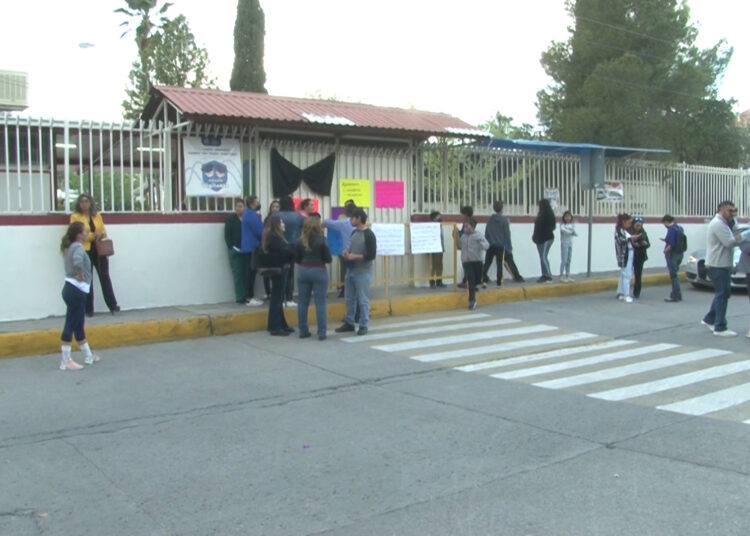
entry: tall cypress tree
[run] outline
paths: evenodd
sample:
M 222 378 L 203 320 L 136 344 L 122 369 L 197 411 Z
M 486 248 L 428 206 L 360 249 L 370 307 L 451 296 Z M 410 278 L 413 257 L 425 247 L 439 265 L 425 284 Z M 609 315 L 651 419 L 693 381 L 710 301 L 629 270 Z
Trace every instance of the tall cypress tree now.
M 237 14 L 234 32 L 234 44 L 235 58 L 230 83 L 230 90 L 259 92 L 266 93 L 265 84 L 266 77 L 263 64 L 265 24 L 264 13 L 258 0 L 238 0 Z

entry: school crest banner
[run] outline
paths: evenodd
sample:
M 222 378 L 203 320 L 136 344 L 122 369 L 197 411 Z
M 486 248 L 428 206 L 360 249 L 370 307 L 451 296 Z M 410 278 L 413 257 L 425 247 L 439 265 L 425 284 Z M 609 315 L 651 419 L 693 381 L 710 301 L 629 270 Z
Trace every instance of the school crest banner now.
M 190 197 L 198 196 L 221 197 L 241 197 L 243 193 L 243 183 L 240 141 L 233 139 L 224 139 L 217 137 L 185 137 L 183 141 L 185 168 L 185 181 L 186 195 Z

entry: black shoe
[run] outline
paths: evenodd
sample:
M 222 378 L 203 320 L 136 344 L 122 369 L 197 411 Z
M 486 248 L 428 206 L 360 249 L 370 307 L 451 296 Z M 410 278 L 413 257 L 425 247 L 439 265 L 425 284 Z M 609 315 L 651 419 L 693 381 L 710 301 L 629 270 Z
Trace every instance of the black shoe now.
M 518 277 L 513 279 L 514 282 L 519 283 L 524 283 L 525 281 L 526 280 L 522 277 L 520 276 Z
M 438 281 L 436 284 L 436 287 L 439 288 L 445 288 L 446 286 L 442 281 Z
M 368 331 L 368 328 L 366 327 L 360 327 L 357 331 L 357 336 L 366 335 Z
M 87 312 L 85 313 L 87 317 L 91 317 L 90 318 L 94 316 L 94 312 Z
M 281 328 L 283 329 L 281 330 L 284 331 L 288 333 L 294 333 L 295 331 L 295 329 L 290 327 Z
M 301 339 L 307 338 L 311 337 L 311 333 L 309 332 L 300 332 L 299 337 Z
M 547 280 L 548 279 L 544 276 L 542 276 L 537 279 L 537 283 L 545 283 Z
M 345 296 L 345 291 L 343 288 L 339 290 L 338 294 L 338 298 L 344 298 Z
M 327 339 L 326 335 L 319 335 L 318 338 L 319 341 L 323 341 Z
M 342 325 L 334 330 L 337 333 L 354 332 L 356 328 L 352 325 L 346 322 L 345 321 Z
M 275 336 L 288 336 L 291 334 L 287 331 L 279 330 L 281 331 L 272 331 L 271 330 L 270 335 Z
M 431 289 L 435 289 L 436 287 L 436 282 L 434 280 L 430 280 L 429 282 L 429 286 Z

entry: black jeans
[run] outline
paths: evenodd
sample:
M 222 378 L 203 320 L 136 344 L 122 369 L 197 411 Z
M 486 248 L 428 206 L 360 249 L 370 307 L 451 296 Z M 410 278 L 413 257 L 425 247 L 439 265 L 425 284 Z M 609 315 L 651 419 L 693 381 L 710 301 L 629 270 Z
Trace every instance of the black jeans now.
M 473 261 L 471 262 L 464 262 L 463 265 L 464 273 L 467 279 L 467 284 L 469 292 L 469 299 L 470 303 L 475 301 L 476 286 L 481 283 L 482 273 L 482 261 Z
M 486 282 L 489 280 L 488 273 L 494 259 L 495 261 L 497 270 L 496 274 L 498 279 L 496 279 L 498 286 L 502 284 L 502 277 L 504 253 L 504 247 L 499 245 L 490 245 L 490 246 L 486 253 L 485 257 L 483 273 L 483 281 Z
M 271 293 L 269 303 L 269 307 L 267 328 L 269 332 L 274 333 L 279 332 L 288 327 L 284 314 L 283 303 L 285 290 L 288 273 L 287 269 L 283 269 L 281 273 L 275 274 L 270 277 L 271 283 Z
M 95 244 L 92 244 L 90 249 L 87 253 L 91 261 L 92 267 L 95 268 L 100 282 L 105 302 L 111 312 L 118 306 L 109 273 L 109 262 L 108 257 L 98 257 Z M 86 314 L 90 315 L 94 313 L 94 285 L 92 280 L 91 288 L 86 301 Z
M 633 298 L 639 298 L 641 292 L 642 284 L 642 279 L 643 267 L 646 260 L 640 256 L 634 255 L 633 264 L 633 269 L 635 281 L 633 291 Z

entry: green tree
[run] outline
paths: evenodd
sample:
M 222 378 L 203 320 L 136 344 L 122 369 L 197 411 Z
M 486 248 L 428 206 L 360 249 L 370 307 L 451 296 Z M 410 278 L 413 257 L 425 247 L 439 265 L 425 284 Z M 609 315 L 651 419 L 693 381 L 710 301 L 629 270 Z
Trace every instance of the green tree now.
M 159 29 L 151 36 L 148 53 L 133 63 L 129 78 L 130 83 L 126 90 L 127 97 L 122 104 L 126 119 L 138 119 L 149 98 L 152 84 L 186 87 L 214 87 L 215 81 L 209 76 L 209 62 L 207 50 L 196 45 L 194 36 L 184 16 L 180 15 L 173 19 L 163 19 Z
M 264 69 L 264 46 L 265 24 L 264 13 L 258 0 L 238 0 L 237 11 L 234 32 L 234 47 L 235 57 L 230 82 L 230 90 L 235 91 L 246 91 L 266 93 L 265 85 L 266 77 Z
M 513 117 L 502 115 L 500 112 L 496 112 L 494 117 L 491 118 L 484 123 L 480 125 L 480 129 L 490 132 L 494 138 L 517 139 L 537 139 L 542 138 L 540 134 L 535 132 L 532 124 L 524 123 L 519 126 L 513 124 Z
M 695 46 L 697 30 L 690 22 L 690 12 L 685 0 L 566 0 L 568 11 L 574 20 L 567 42 L 554 42 L 542 55 L 541 62 L 554 84 L 537 94 L 538 118 L 551 139 L 573 142 L 592 142 L 611 145 L 669 148 L 677 159 L 693 163 L 736 166 L 742 158 L 741 134 L 734 125 L 733 102 L 717 99 L 717 84 L 731 59 L 732 51 L 723 40 L 707 50 Z
M 159 0 L 124 0 L 128 8 L 118 8 L 113 11 L 124 15 L 128 18 L 119 25 L 125 29 L 121 35 L 121 39 L 133 29 L 134 24 L 135 41 L 138 51 L 139 63 L 147 90 L 150 88 L 149 58 L 152 50 L 154 32 L 158 30 L 160 24 L 152 20 L 152 13 L 155 12 L 162 17 L 162 23 L 166 21 L 165 14 L 172 3 L 166 2 L 157 10 L 156 8 Z

